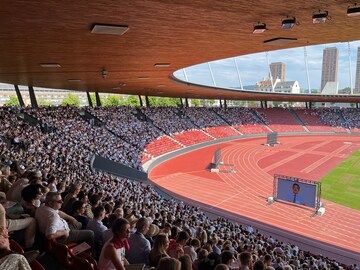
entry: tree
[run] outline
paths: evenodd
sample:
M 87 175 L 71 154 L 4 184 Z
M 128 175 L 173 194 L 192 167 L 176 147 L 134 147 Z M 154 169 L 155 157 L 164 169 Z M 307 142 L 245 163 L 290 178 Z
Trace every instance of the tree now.
M 46 107 L 53 106 L 53 102 L 52 101 L 40 98 L 39 100 L 38 98 L 38 105 L 42 107 Z
M 150 106 L 171 106 L 175 107 L 180 105 L 181 103 L 180 99 L 176 98 L 164 97 L 149 97 Z
M 119 106 L 123 104 L 124 104 L 123 99 L 123 98 L 117 95 L 109 95 L 103 100 L 103 104 L 102 105 L 106 107 L 107 106 Z
M 200 104 L 200 100 L 198 99 L 191 99 L 191 101 L 190 101 L 192 106 L 198 107 L 202 104 Z
M 124 104 L 124 105 L 131 106 L 140 106 L 139 100 L 137 96 L 129 95 L 126 100 L 123 101 L 125 101 Z
M 7 101 L 3 104 L 6 106 L 20 106 L 20 104 L 16 95 L 13 95 L 9 97 L 8 101 Z
M 75 94 L 74 93 L 70 93 L 62 100 L 61 105 L 64 106 L 74 106 L 79 107 L 80 105 L 80 101 L 79 97 Z

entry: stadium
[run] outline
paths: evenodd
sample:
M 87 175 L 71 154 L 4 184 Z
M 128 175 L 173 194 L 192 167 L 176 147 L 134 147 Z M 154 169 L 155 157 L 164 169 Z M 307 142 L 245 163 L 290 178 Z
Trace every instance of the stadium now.
M 303 2 L 265 1 L 110 1 L 90 2 L 22 1 L 14 0 L 2 2 L 0 37 L 0 82 L 12 86 L 3 92 L 15 92 L 16 103 L 0 106 L 0 269 L 153 269 L 160 270 L 293 269 L 360 269 L 360 167 L 359 163 L 360 133 L 360 60 L 357 59 L 355 83 L 353 88 L 350 42 L 360 39 L 358 28 L 360 10 L 355 1 L 307 1 Z M 251 91 L 243 86 L 235 57 L 272 51 L 335 43 L 348 42 L 350 92 L 338 91 L 337 71 L 345 66 L 337 63 L 338 51 L 332 47 L 323 50 L 321 89 L 316 94 L 311 91 L 310 80 L 315 73 L 309 72 L 306 48 L 304 53 L 309 92 L 301 91 L 297 82 L 286 81 L 283 64 L 267 62 L 264 66 L 269 77 L 259 81 Z M 88 103 L 84 106 L 50 106 L 39 102 L 39 93 L 63 92 L 80 91 Z M 232 57 L 240 87 L 222 86 L 216 82 L 211 62 Z M 124 106 L 103 105 L 104 93 L 130 95 L 137 100 Z M 208 84 L 191 79 L 190 67 L 203 63 L 209 70 Z M 154 103 L 163 99 L 175 101 L 170 107 Z M 201 106 L 195 106 L 195 100 L 203 101 Z

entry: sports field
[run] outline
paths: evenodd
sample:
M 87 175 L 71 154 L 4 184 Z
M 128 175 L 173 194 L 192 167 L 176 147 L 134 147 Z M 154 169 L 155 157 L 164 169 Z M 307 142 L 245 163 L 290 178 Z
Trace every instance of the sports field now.
M 322 197 L 326 199 L 349 207 L 360 210 L 360 150 L 358 150 L 332 170 L 321 180 L 322 186 Z

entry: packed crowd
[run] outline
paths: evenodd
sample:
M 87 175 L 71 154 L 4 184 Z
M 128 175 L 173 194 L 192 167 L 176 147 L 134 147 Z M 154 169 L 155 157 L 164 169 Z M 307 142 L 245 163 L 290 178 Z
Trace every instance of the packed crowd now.
M 96 127 L 82 120 L 76 109 L 67 107 L 54 109 L 26 109 L 25 112 L 34 116 L 42 122 L 54 128 L 49 132 L 40 129 L 39 125 L 32 126 L 22 119 L 22 112 L 14 108 L 0 108 L 0 120 L 2 128 L 0 136 L 0 200 L 0 269 L 19 269 L 11 266 L 29 269 L 28 261 L 23 256 L 11 250 L 8 238 L 18 234 L 22 235 L 19 241 L 25 250 L 31 250 L 37 236 L 64 244 L 88 242 L 93 258 L 97 260 L 99 269 L 124 269 L 125 264 L 143 264 L 161 270 L 264 269 L 359 269 L 358 267 L 342 265 L 330 259 L 299 250 L 298 246 L 280 242 L 271 237 L 266 237 L 251 227 L 232 223 L 222 218 L 211 220 L 199 209 L 174 200 L 166 200 L 155 191 L 152 186 L 92 171 L 89 165 L 90 158 L 95 153 L 126 162 L 136 167 L 139 163 L 134 156 L 129 155 L 132 144 L 126 144 L 103 127 Z M 129 118 L 128 123 L 139 121 L 129 108 L 116 108 L 114 109 L 99 109 L 92 111 L 110 127 L 112 119 L 108 117 L 118 117 Z M 124 116 L 118 116 L 117 110 L 125 110 Z

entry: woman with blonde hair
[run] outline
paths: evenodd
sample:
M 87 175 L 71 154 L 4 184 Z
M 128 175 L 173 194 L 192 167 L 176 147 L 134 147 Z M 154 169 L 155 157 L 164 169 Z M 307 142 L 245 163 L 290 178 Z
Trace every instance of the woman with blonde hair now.
M 169 240 L 166 234 L 158 234 L 155 239 L 153 248 L 152 249 L 150 252 L 149 257 L 149 265 L 155 267 L 159 264 L 159 262 L 162 258 L 166 258 L 170 257 L 167 253 L 167 251 L 166 251 L 169 246 Z
M 162 258 L 159 262 L 159 264 L 157 268 L 155 269 L 160 270 L 181 270 L 181 264 L 179 260 L 172 258 L 168 257 L 170 258 Z

